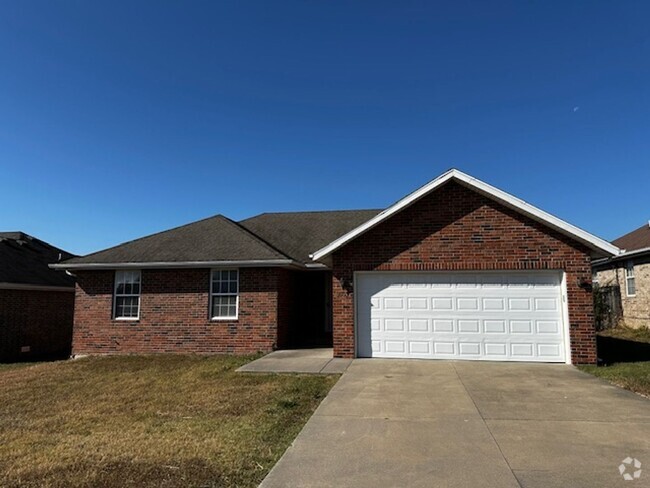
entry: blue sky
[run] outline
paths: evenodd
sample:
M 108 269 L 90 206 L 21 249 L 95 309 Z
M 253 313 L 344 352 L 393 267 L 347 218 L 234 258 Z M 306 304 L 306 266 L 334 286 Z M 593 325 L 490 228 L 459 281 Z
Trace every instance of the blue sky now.
M 456 167 L 609 240 L 638 227 L 650 218 L 650 28 L 650 1 L 381 2 L 311 1 L 134 2 L 39 1 L 3 2 L 0 8 L 0 230 L 22 230 L 80 255 L 220 212 L 236 220 L 261 212 L 384 207 L 451 167 Z

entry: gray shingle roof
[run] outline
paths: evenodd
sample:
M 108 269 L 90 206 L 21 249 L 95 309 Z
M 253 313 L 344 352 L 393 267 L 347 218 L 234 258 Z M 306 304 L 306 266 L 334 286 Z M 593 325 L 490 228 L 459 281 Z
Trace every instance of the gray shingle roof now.
M 127 242 L 114 247 L 81 257 L 70 259 L 64 264 L 101 264 L 124 263 L 174 263 L 197 262 L 269 260 L 288 259 L 285 255 L 260 239 L 238 224 L 220 214 L 212 217 L 148 236 Z
M 23 285 L 74 287 L 74 279 L 63 272 L 50 269 L 47 265 L 59 262 L 59 258 L 66 259 L 73 255 L 22 232 L 0 232 L 0 283 L 7 283 Z
M 324 211 L 306 212 L 266 213 L 241 221 L 240 224 L 292 258 L 303 263 L 312 262 L 308 255 L 318 250 L 378 214 L 382 210 L 364 210 Z
M 75 257 L 64 262 L 64 266 L 103 265 L 139 263 L 210 263 L 225 261 L 296 261 L 304 263 L 311 262 L 309 255 L 377 214 L 381 210 L 353 210 L 344 211 L 265 213 L 237 223 L 221 215 L 216 216 L 121 244 L 117 246 L 81 257 Z

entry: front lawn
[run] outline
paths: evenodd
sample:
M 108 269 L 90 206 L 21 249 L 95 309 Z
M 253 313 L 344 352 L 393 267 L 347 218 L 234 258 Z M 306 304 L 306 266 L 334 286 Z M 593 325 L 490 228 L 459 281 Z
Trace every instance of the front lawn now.
M 34 365 L 36 363 L 28 363 L 26 362 L 22 363 L 18 362 L 20 363 L 0 363 L 0 373 L 10 370 L 14 369 L 23 368 Z
M 616 385 L 636 392 L 646 396 L 650 397 L 650 361 L 644 362 L 618 363 L 607 366 L 584 365 L 578 366 L 581 370 L 605 379 Z
M 256 486 L 276 462 L 338 378 L 333 376 L 257 375 L 235 373 L 235 369 L 252 358 L 165 355 L 92 358 L 63 362 L 39 364 L 28 368 L 0 368 L 0 486 L 7 487 L 187 487 Z

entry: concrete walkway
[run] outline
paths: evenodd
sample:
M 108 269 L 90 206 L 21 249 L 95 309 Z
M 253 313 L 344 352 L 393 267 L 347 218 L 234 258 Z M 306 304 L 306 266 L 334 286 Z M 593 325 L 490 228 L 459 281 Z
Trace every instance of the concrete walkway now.
M 354 361 L 262 484 L 262 488 L 319 487 L 384 487 L 607 488 L 618 487 L 637 488 L 650 486 L 650 401 L 597 379 L 566 365 L 508 363 L 376 360 Z M 629 456 L 640 460 L 643 472 L 639 480 L 625 481 L 619 473 L 619 464 Z
M 236 370 L 240 372 L 273 373 L 301 373 L 324 374 L 340 374 L 344 372 L 353 360 L 347 359 L 333 358 L 333 352 L 331 348 L 320 348 L 318 349 L 280 350 L 271 353 L 261 358 L 251 362 Z

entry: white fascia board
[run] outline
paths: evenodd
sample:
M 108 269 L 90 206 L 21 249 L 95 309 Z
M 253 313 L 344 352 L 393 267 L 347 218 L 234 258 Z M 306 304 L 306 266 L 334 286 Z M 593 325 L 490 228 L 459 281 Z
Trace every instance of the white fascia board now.
M 50 264 L 49 267 L 53 269 L 74 270 L 99 270 L 103 269 L 107 270 L 124 269 L 171 269 L 194 268 L 231 267 L 293 267 L 304 268 L 304 265 L 293 260 L 283 259 L 276 260 L 257 260 L 203 261 L 173 262 L 142 262 L 120 263 L 62 263 Z
M 7 290 L 37 291 L 67 292 L 75 292 L 75 286 L 64 286 L 42 285 L 23 284 L 15 283 L 0 282 L 0 289 Z
M 514 196 L 455 169 L 451 169 L 407 196 L 366 222 L 317 251 L 309 256 L 315 261 L 319 260 L 333 252 L 349 242 L 410 205 L 442 185 L 452 179 L 493 199 L 586 245 L 592 249 L 613 256 L 620 254 L 621 250 L 610 243 L 556 217 Z
M 624 252 L 619 256 L 622 257 L 627 257 L 636 255 L 648 252 L 650 252 L 650 247 L 644 247 L 646 248 L 642 248 L 625 252 Z
M 646 247 L 638 249 L 629 251 L 622 250 L 622 251 L 619 255 L 611 257 L 605 258 L 600 259 L 592 261 L 592 267 L 596 267 L 608 264 L 612 262 L 618 262 L 626 259 L 630 259 L 636 256 L 644 254 L 650 254 L 650 247 Z

